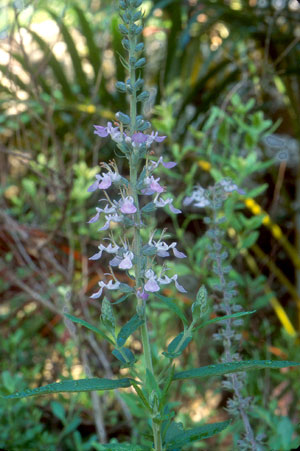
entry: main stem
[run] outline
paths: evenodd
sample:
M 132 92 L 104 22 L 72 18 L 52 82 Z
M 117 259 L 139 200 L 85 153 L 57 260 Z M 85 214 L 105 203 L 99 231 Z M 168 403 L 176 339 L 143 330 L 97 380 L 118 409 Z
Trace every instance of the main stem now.
M 134 149 L 129 162 L 130 168 L 130 182 L 134 203 L 137 209 L 135 216 L 133 250 L 136 260 L 135 266 L 136 284 L 136 288 L 142 290 L 141 272 L 142 270 L 142 252 L 141 254 L 142 242 L 140 233 L 141 219 L 141 214 L 137 190 L 137 182 L 139 167 L 139 159 L 135 153 L 137 149 Z M 132 90 L 130 97 L 130 120 L 131 118 L 130 129 L 131 135 L 136 132 L 136 127 L 137 105 L 135 84 L 136 82 L 136 73 L 135 68 L 130 62 L 131 58 L 135 56 L 135 49 L 137 42 L 136 36 L 130 36 L 129 64 L 130 66 L 130 79 Z M 146 301 L 138 297 L 137 298 L 137 311 L 144 321 L 141 327 L 141 336 L 145 360 L 146 369 L 154 375 L 153 369 L 151 349 L 147 324 L 146 309 Z M 152 426 L 155 450 L 158 451 L 162 451 L 161 425 L 152 421 Z

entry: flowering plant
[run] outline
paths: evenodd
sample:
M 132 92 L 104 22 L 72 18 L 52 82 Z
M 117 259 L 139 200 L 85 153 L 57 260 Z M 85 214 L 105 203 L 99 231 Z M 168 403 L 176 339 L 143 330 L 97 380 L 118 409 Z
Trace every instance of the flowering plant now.
M 66 318 L 92 330 L 113 347 L 112 353 L 122 367 L 128 369 L 128 376 L 114 379 L 98 378 L 88 378 L 74 381 L 66 380 L 12 395 L 7 398 L 16 398 L 51 393 L 108 390 L 130 387 L 136 394 L 149 421 L 150 430 L 145 440 L 139 445 L 102 444 L 103 449 L 161 450 L 179 450 L 195 441 L 208 438 L 228 427 L 230 421 L 198 425 L 185 431 L 183 425 L 173 420 L 172 404 L 167 401 L 171 385 L 174 381 L 237 373 L 256 368 L 277 368 L 297 364 L 293 362 L 242 361 L 229 353 L 229 341 L 225 347 L 225 358 L 218 364 L 176 372 L 175 358 L 179 357 L 189 344 L 197 331 L 212 323 L 228 321 L 253 313 L 237 311 L 228 307 L 229 298 L 227 289 L 231 286 L 225 282 L 223 258 L 214 253 L 217 263 L 217 271 L 221 278 L 220 288 L 224 293 L 224 316 L 206 320 L 208 296 L 205 286 L 201 286 L 191 308 L 191 321 L 172 300 L 158 294 L 164 287 L 173 283 L 178 292 L 187 293 L 186 289 L 178 280 L 179 274 L 170 274 L 165 262 L 160 268 L 155 262 L 157 258 L 165 259 L 171 255 L 180 259 L 187 258 L 177 242 L 167 242 L 166 231 L 158 232 L 149 228 L 148 219 L 157 209 L 167 207 L 173 215 L 181 214 L 156 172 L 160 165 L 167 169 L 172 169 L 176 163 L 167 161 L 162 156 L 155 160 L 152 146 L 163 143 L 166 138 L 153 131 L 149 132 L 151 125 L 139 112 L 139 107 L 149 96 L 139 70 L 147 63 L 142 55 L 144 44 L 138 41 L 143 29 L 142 23 L 143 15 L 141 10 L 142 0 L 120 0 L 122 44 L 128 55 L 128 59 L 120 58 L 129 74 L 128 80 L 116 82 L 116 88 L 129 97 L 130 104 L 129 113 L 116 112 L 116 123 L 108 122 L 106 126 L 94 125 L 94 134 L 103 139 L 109 137 L 116 143 L 116 147 L 127 160 L 129 169 L 129 179 L 121 175 L 115 162 L 101 163 L 101 171 L 87 191 L 100 195 L 100 207 L 96 207 L 96 213 L 88 223 L 100 223 L 99 231 L 110 231 L 109 244 L 99 244 L 98 250 L 89 260 L 96 261 L 102 258 L 103 253 L 112 255 L 109 264 L 109 273 L 98 284 L 99 288 L 90 296 L 94 300 L 103 296 L 100 328 L 66 313 Z M 171 341 L 162 355 L 164 368 L 158 375 L 153 363 L 153 352 L 148 330 L 147 309 L 151 308 L 151 296 L 157 296 L 183 323 L 182 332 Z M 217 189 L 207 192 L 198 186 L 185 201 L 186 206 L 193 203 L 199 207 L 211 207 L 214 212 L 223 205 L 221 200 L 229 193 L 240 190 L 229 180 L 222 180 Z M 123 295 L 116 302 L 135 301 L 135 313 L 121 329 L 117 327 L 113 304 L 106 296 L 111 291 L 117 291 Z M 137 363 L 139 358 L 126 344 L 129 336 L 140 331 L 142 346 L 142 364 Z M 116 224 L 123 231 L 119 241 L 114 237 L 113 231 Z M 248 403 L 239 406 L 242 399 L 238 397 L 237 408 L 243 417 Z M 211 234 L 216 237 L 215 250 L 219 250 L 217 227 L 213 228 Z M 249 449 L 255 449 L 254 439 L 248 441 Z M 236 397 L 236 378 L 231 380 Z M 125 271 L 127 278 L 119 278 L 120 271 Z M 214 213 L 215 224 L 220 221 Z M 219 200 L 214 197 L 218 192 Z

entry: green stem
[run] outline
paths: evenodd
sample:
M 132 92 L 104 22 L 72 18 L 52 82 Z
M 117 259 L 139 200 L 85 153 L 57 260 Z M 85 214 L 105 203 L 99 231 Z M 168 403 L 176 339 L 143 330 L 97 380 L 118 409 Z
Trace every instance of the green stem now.
M 137 210 L 134 216 L 135 223 L 134 228 L 133 250 L 136 260 L 135 265 L 136 289 L 142 289 L 142 282 L 141 278 L 142 270 L 142 241 L 140 232 L 141 222 L 141 214 L 138 195 L 137 183 L 139 168 L 139 158 L 134 148 L 129 161 L 130 169 L 130 181 L 131 193 Z M 134 88 L 136 81 L 136 69 L 130 62 L 135 56 L 135 50 L 137 42 L 137 37 L 129 34 L 129 40 L 130 44 L 129 55 L 130 79 L 132 91 L 130 95 L 130 135 L 134 134 L 136 131 L 137 101 L 136 89 Z M 146 302 L 137 296 L 137 313 L 142 316 L 144 322 L 141 328 L 141 336 L 145 361 L 146 369 L 152 373 L 155 377 L 153 370 L 152 358 L 150 342 L 147 324 L 146 309 Z M 152 426 L 155 448 L 156 451 L 162 451 L 161 424 L 157 424 L 152 421 Z M 133 23 L 129 23 L 129 30 L 132 24 Z

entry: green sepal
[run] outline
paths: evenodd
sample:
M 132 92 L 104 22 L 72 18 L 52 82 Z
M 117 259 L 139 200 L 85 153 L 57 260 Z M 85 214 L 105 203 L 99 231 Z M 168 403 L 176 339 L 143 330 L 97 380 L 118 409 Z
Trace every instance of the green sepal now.
M 65 380 L 40 387 L 33 389 L 28 389 L 24 391 L 15 393 L 11 395 L 6 396 L 3 398 L 10 399 L 15 399 L 27 397 L 56 393 L 73 392 L 85 392 L 90 391 L 111 390 L 119 388 L 131 387 L 131 378 L 125 378 L 116 380 L 101 378 L 86 378 L 88 379 L 72 380 Z
M 121 329 L 117 337 L 117 346 L 122 347 L 125 343 L 130 335 L 140 327 L 144 322 L 144 320 L 140 318 L 136 313 Z
M 215 376 L 232 373 L 241 372 L 257 369 L 276 369 L 283 368 L 300 365 L 298 362 L 286 361 L 256 360 L 251 360 L 247 361 L 233 362 L 206 366 L 176 373 L 175 374 L 173 380 L 178 380 L 196 378 L 206 378 L 211 376 Z
M 72 321 L 83 326 L 92 331 L 98 334 L 103 338 L 109 342 L 114 345 L 114 341 L 111 339 L 97 327 L 92 325 L 86 321 L 76 317 L 67 313 L 64 313 L 64 317 L 65 316 Z

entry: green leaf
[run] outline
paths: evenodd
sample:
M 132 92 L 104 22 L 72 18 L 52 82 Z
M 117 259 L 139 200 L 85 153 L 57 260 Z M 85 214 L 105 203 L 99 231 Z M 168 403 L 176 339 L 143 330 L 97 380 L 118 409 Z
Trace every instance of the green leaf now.
M 206 321 L 195 328 L 194 327 L 193 332 L 206 326 L 211 324 L 229 319 L 233 318 L 237 318 L 245 316 L 252 314 L 256 312 L 256 310 L 252 310 L 254 311 L 242 312 L 240 312 L 228 315 L 223 316 L 221 317 L 217 317 L 213 319 Z
M 115 320 L 112 307 L 110 301 L 105 297 L 104 297 L 102 302 L 101 317 L 104 326 L 114 337 L 115 331 Z
M 225 422 L 214 423 L 196 427 L 189 430 L 182 431 L 181 433 L 179 429 L 173 433 L 171 439 L 167 443 L 167 450 L 172 450 L 175 446 L 177 450 L 177 448 L 191 443 L 195 441 L 206 439 L 218 433 L 227 428 L 231 421 L 223 421 Z
M 156 297 L 158 298 L 171 310 L 180 318 L 185 325 L 189 324 L 188 323 L 188 321 L 181 309 L 175 304 L 175 302 L 168 298 L 162 295 L 155 293 Z
M 244 249 L 251 247 L 257 240 L 259 236 L 259 232 L 257 231 L 253 231 L 244 239 L 242 239 L 241 246 L 241 248 L 246 248 Z
M 10 399 L 15 399 L 27 397 L 56 393 L 73 392 L 84 392 L 106 390 L 113 390 L 113 389 L 129 387 L 131 386 L 131 379 L 127 378 L 116 380 L 101 378 L 90 378 L 92 379 L 68 380 L 64 380 L 60 382 L 50 384 L 40 387 L 33 389 L 28 389 L 22 392 L 17 392 L 11 395 L 6 396 L 3 398 Z
M 268 188 L 268 184 L 266 183 L 264 184 L 259 186 L 253 189 L 248 192 L 247 193 L 247 197 L 255 198 L 256 197 L 261 194 Z
M 136 314 L 122 327 L 117 337 L 117 344 L 120 348 L 121 347 L 123 346 L 130 335 L 141 326 L 144 322 L 140 317 Z
M 273 369 L 284 368 L 294 366 L 299 366 L 300 363 L 296 362 L 289 361 L 253 360 L 245 361 L 227 363 L 205 366 L 200 368 L 196 368 L 189 370 L 177 373 L 175 373 L 173 380 L 189 379 L 194 378 L 206 378 L 212 376 L 216 376 L 231 373 L 240 372 L 257 369 L 263 369 L 268 368 Z
M 113 302 L 111 302 L 112 305 L 116 305 L 121 303 L 125 301 L 130 295 L 130 293 L 128 293 L 124 295 L 117 300 Z
M 93 443 L 93 447 L 98 451 L 106 451 L 104 450 L 113 451 L 149 451 L 149 447 L 148 447 L 137 445 L 130 444 L 128 443 L 123 442 L 121 443 L 105 444 Z
M 167 352 L 163 352 L 163 354 L 167 357 L 172 359 L 180 355 L 183 351 L 188 345 L 192 339 L 191 335 L 184 336 L 184 332 L 182 332 L 177 336 L 176 336 L 168 346 Z
M 114 349 L 112 352 L 112 353 L 118 360 L 122 362 L 123 365 L 131 366 L 132 365 L 135 363 L 135 359 L 134 355 L 130 349 L 128 348 L 122 347 L 124 348 Z
M 204 316 L 207 310 L 207 291 L 204 285 L 202 285 L 198 291 L 196 298 L 196 300 L 192 305 L 191 307 L 193 319 L 195 321 L 199 320 L 202 316 Z
M 50 403 L 53 414 L 64 423 L 64 422 L 66 418 L 65 414 L 65 410 L 63 406 L 60 402 L 54 401 L 53 401 Z
M 83 326 L 102 336 L 102 338 L 103 338 L 109 342 L 114 345 L 114 344 L 113 340 L 112 340 L 98 328 L 97 327 L 92 325 L 86 321 L 76 317 L 67 313 L 64 313 L 64 317 L 65 316 L 70 319 L 70 320 Z
M 150 202 L 147 204 L 141 209 L 142 213 L 149 213 L 155 211 L 157 208 L 154 202 Z

